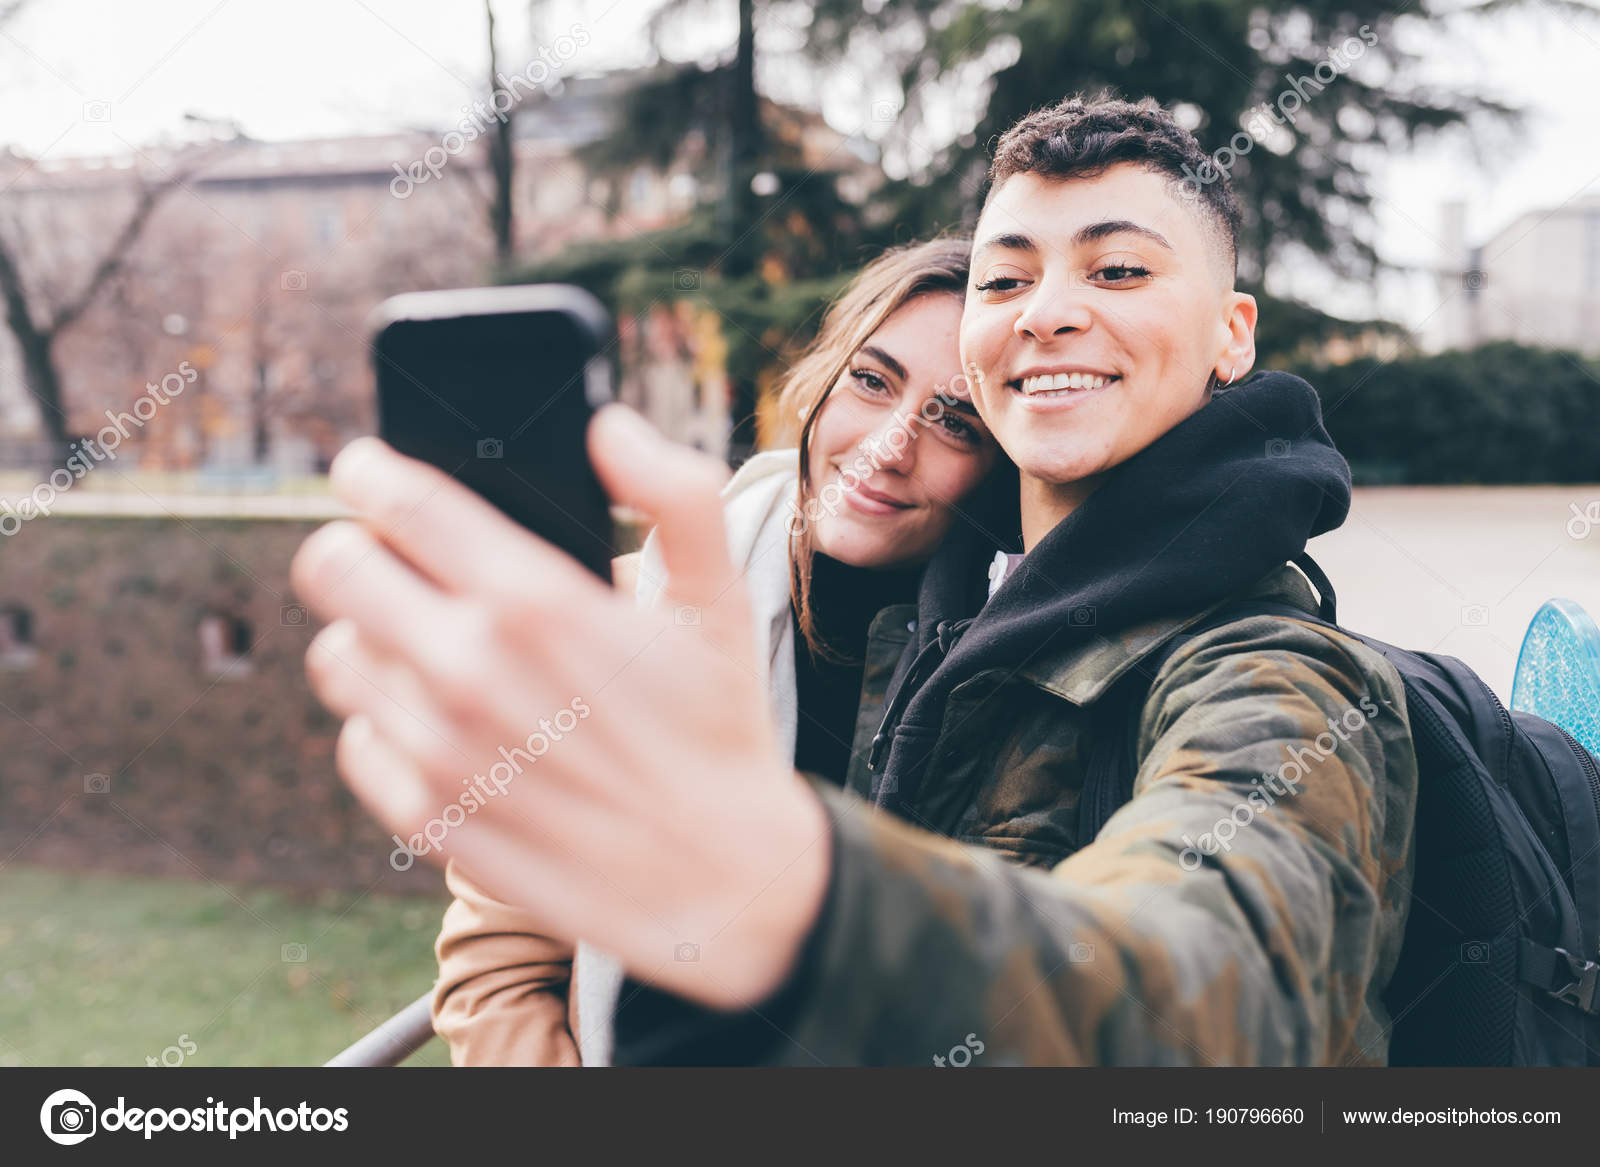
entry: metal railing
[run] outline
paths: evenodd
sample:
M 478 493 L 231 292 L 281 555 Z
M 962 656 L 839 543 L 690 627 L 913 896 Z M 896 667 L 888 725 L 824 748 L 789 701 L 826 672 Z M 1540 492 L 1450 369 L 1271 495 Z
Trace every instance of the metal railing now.
M 431 1022 L 432 989 L 325 1063 L 324 1068 L 397 1066 L 432 1040 L 435 1035 Z

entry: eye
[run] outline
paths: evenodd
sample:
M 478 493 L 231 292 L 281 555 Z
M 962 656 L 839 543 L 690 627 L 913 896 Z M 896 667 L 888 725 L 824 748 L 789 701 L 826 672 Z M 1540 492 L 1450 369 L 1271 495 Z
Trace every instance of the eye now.
M 849 369 L 849 375 L 856 383 L 858 388 L 870 396 L 880 396 L 887 395 L 890 391 L 890 387 L 883 377 L 871 369 L 861 368 Z
M 1133 263 L 1126 264 L 1107 264 L 1097 269 L 1092 273 L 1092 277 L 1098 277 L 1097 282 L 1108 283 L 1123 283 L 1148 277 L 1151 273 L 1148 269 Z
M 982 431 L 958 411 L 941 400 L 936 416 L 931 417 L 931 423 L 939 428 L 948 439 L 965 446 L 978 446 L 982 440 Z
M 981 441 L 979 432 L 972 424 L 950 410 L 945 410 L 938 422 L 942 428 L 960 443 L 968 445 L 977 445 Z
M 995 292 L 1006 292 L 1014 290 L 1024 282 L 1020 277 L 998 276 L 974 285 L 974 289 L 980 293 Z

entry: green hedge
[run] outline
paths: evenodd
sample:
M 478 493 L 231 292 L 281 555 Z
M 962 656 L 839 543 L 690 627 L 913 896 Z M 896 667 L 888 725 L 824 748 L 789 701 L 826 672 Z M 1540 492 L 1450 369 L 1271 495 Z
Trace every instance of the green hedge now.
M 1322 399 L 1327 428 L 1350 463 L 1358 484 L 1491 484 L 1600 482 L 1600 363 L 1572 353 L 1497 342 L 1477 349 L 1385 361 L 1366 357 L 1343 365 L 1292 369 L 1316 387 Z

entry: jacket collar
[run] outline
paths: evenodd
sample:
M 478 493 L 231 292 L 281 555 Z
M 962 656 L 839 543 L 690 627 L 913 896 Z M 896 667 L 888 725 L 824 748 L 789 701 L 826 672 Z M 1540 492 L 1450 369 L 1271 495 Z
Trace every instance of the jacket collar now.
M 1114 634 L 1061 651 L 1041 653 L 1018 670 L 1019 677 L 1080 707 L 1094 702 L 1105 690 L 1173 637 L 1202 620 L 1231 600 L 1225 599 L 1189 615 L 1156 619 L 1125 628 Z M 1293 565 L 1286 564 L 1267 574 L 1243 595 L 1250 598 L 1271 599 L 1291 603 L 1313 614 L 1317 609 L 1315 594 L 1305 579 Z

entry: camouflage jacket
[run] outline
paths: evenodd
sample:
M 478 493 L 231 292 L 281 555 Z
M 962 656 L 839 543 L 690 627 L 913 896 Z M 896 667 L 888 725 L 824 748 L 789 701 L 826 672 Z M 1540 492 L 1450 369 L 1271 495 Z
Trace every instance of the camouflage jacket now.
M 844 792 L 816 783 L 834 826 L 833 874 L 826 903 L 789 985 L 759 1012 L 786 1035 L 761 1044 L 753 1059 L 784 1064 L 1383 1064 L 1390 1022 L 1380 998 L 1397 961 L 1409 904 L 1417 772 L 1401 682 L 1390 664 L 1355 639 L 1275 615 L 1238 620 L 1193 637 L 1160 666 L 1139 716 L 1134 794 L 1092 841 L 1078 838 L 1078 800 L 1096 733 L 1127 733 L 1098 712 L 1096 701 L 1168 639 L 1213 611 L 1141 625 L 1011 670 L 980 672 L 952 691 L 918 796 L 895 817 L 869 807 L 866 757 L 895 665 L 912 637 L 913 607 L 884 610 L 872 626 L 854 759 Z M 618 1061 L 697 1061 L 693 1048 L 651 1046 L 649 1009 L 620 1013 Z M 1264 577 L 1251 594 L 1316 611 L 1311 589 L 1288 565 Z

